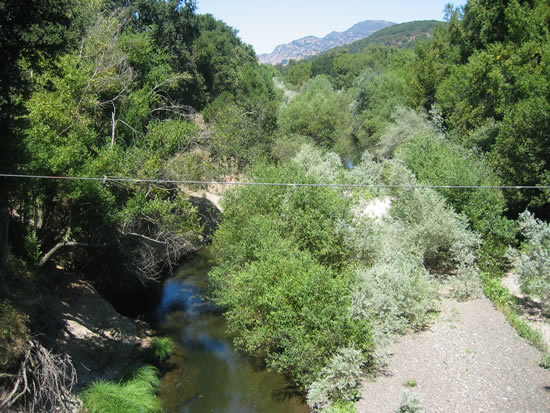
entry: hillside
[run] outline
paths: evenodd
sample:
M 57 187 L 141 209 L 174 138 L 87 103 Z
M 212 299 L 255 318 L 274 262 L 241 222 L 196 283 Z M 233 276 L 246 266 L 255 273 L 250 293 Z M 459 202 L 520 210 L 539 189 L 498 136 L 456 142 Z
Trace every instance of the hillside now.
M 289 43 L 277 46 L 272 53 L 266 54 L 262 54 L 258 56 L 260 62 L 269 64 L 288 63 L 291 59 L 298 60 L 321 53 L 334 47 L 345 45 L 364 38 L 371 35 L 379 30 L 395 24 L 387 21 L 373 20 L 367 20 L 356 24 L 349 29 L 343 32 L 332 32 L 322 38 L 314 36 L 309 36 L 295 40 Z
M 371 44 L 390 46 L 395 46 L 401 48 L 414 48 L 417 42 L 420 40 L 433 37 L 434 28 L 438 25 L 442 25 L 446 23 L 435 20 L 424 20 L 422 21 L 415 21 L 398 24 L 383 28 L 367 38 L 360 39 L 346 46 L 350 53 L 356 53 L 360 52 Z

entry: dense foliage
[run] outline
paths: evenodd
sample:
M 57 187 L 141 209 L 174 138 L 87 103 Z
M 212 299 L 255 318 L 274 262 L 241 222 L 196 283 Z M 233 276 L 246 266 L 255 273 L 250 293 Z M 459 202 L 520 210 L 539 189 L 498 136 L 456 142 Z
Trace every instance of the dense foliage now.
M 140 184 L 108 181 L 62 180 L 3 180 L 0 193 L 1 231 L 0 258 L 2 281 L 18 287 L 1 290 L 2 312 L 11 315 L 13 329 L 7 329 L 6 346 L 2 348 L 2 387 L 8 397 L 1 406 L 19 403 L 21 409 L 48 410 L 50 405 L 26 405 L 19 388 L 27 354 L 33 354 L 26 339 L 28 306 L 10 304 L 31 285 L 48 292 L 52 285 L 47 278 L 56 267 L 89 279 L 104 294 L 112 297 L 155 282 L 175 267 L 184 255 L 194 251 L 205 241 L 201 231 L 205 221 L 182 187 L 156 180 L 171 179 L 191 179 L 208 180 L 232 173 L 270 152 L 269 135 L 276 131 L 279 93 L 272 82 L 273 71 L 258 64 L 253 50 L 236 36 L 236 31 L 212 16 L 196 14 L 195 1 L 41 0 L 23 8 L 13 2 L 1 2 L 0 42 L 5 53 L 0 79 L 0 97 L 2 130 L 2 172 L 37 175 L 108 178 L 112 176 L 151 180 Z M 29 263 L 29 282 L 21 283 L 21 271 L 4 264 L 11 253 Z M 46 326 L 32 323 L 30 333 L 39 334 L 49 349 L 56 338 L 43 335 Z M 141 386 L 129 384 L 124 388 L 134 393 L 143 393 Z M 150 410 L 159 409 L 152 389 L 149 396 L 156 403 Z M 57 275 L 63 284 L 71 279 L 66 275 Z M 107 391 L 116 393 L 118 388 L 105 384 Z M 159 357 L 166 357 L 165 346 Z M 10 250 L 8 255 L 8 226 Z
M 3 180 L 0 192 L 0 251 L 2 280 L 18 288 L 0 290 L 0 323 L 3 330 L 1 387 L 9 390 L 10 379 L 21 364 L 31 335 L 39 332 L 17 300 L 28 288 L 52 288 L 41 275 L 57 267 L 84 274 L 106 294 L 139 283 L 153 283 L 204 242 L 202 217 L 187 195 L 192 188 L 160 181 L 232 179 L 277 183 L 380 185 L 384 188 L 355 188 L 284 186 L 247 186 L 225 192 L 220 224 L 212 240 L 217 265 L 210 275 L 210 294 L 224 312 L 237 347 L 284 373 L 305 392 L 312 410 L 351 411 L 363 370 L 384 359 L 384 348 L 399 334 L 424 328 L 436 307 L 442 284 L 459 300 L 485 293 L 503 305 L 510 300 L 497 281 L 511 259 L 518 270 L 524 291 L 548 299 L 548 232 L 549 190 L 499 189 L 503 185 L 549 186 L 550 8 L 543 0 L 470 0 L 463 8 L 446 7 L 447 23 L 417 22 L 393 26 L 366 40 L 278 68 L 258 65 L 253 49 L 238 38 L 236 30 L 210 15 L 197 15 L 194 0 L 37 0 L 25 9 L 8 0 L 0 5 L 0 43 L 4 52 L 0 80 L 3 173 L 106 178 L 116 176 L 143 179 L 147 182 L 51 180 Z M 155 372 L 145 372 L 143 377 L 116 384 L 98 383 L 84 394 L 88 409 L 103 410 L 103 403 L 131 403 L 135 391 L 146 397 L 150 412 L 161 409 L 154 399 Z M 5 265 L 6 255 L 26 263 L 28 270 L 18 272 Z M 158 358 L 168 357 L 172 343 L 157 341 Z M 415 37 L 416 49 L 401 48 L 403 36 Z M 402 188 L 395 185 L 435 185 L 439 188 Z M 523 240 L 518 250 L 505 254 L 509 245 L 517 246 Z

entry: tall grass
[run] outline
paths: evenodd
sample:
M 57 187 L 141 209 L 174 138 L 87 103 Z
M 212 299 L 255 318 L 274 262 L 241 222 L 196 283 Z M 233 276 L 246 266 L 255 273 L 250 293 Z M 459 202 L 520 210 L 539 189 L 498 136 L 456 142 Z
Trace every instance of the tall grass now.
M 91 413 L 156 413 L 162 411 L 160 400 L 156 397 L 155 393 L 160 381 L 158 370 L 152 366 L 144 366 L 136 371 L 132 377 L 127 380 L 119 382 L 100 380 L 93 382 L 88 389 L 84 391 L 81 395 L 84 407 Z
M 175 349 L 175 344 L 173 340 L 169 337 L 154 337 L 151 341 L 150 347 L 153 358 L 161 362 L 165 361 L 171 357 Z

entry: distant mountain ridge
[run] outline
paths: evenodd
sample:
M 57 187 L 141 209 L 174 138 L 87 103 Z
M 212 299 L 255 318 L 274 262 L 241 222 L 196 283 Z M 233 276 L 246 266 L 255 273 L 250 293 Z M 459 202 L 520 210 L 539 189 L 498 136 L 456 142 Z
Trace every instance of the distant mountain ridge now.
M 395 24 L 392 22 L 381 20 L 367 20 L 356 24 L 349 29 L 343 32 L 338 32 L 334 31 L 322 38 L 314 36 L 309 36 L 295 40 L 289 43 L 277 46 L 272 53 L 266 54 L 262 54 L 258 56 L 260 62 L 269 64 L 288 63 L 291 59 L 298 60 L 307 57 L 319 54 L 334 47 L 345 45 L 369 36 L 379 30 Z

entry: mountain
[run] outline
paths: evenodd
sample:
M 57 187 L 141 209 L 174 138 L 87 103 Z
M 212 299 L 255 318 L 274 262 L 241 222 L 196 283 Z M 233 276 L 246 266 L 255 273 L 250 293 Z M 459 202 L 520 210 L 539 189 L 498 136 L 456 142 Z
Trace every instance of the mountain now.
M 356 24 L 349 29 L 343 32 L 332 32 L 322 38 L 314 36 L 308 36 L 276 47 L 272 53 L 266 54 L 262 54 L 258 56 L 260 62 L 269 64 L 286 63 L 291 59 L 297 60 L 318 54 L 334 47 L 348 44 L 360 39 L 367 37 L 379 30 L 395 24 L 396 23 L 380 20 L 367 20 Z

